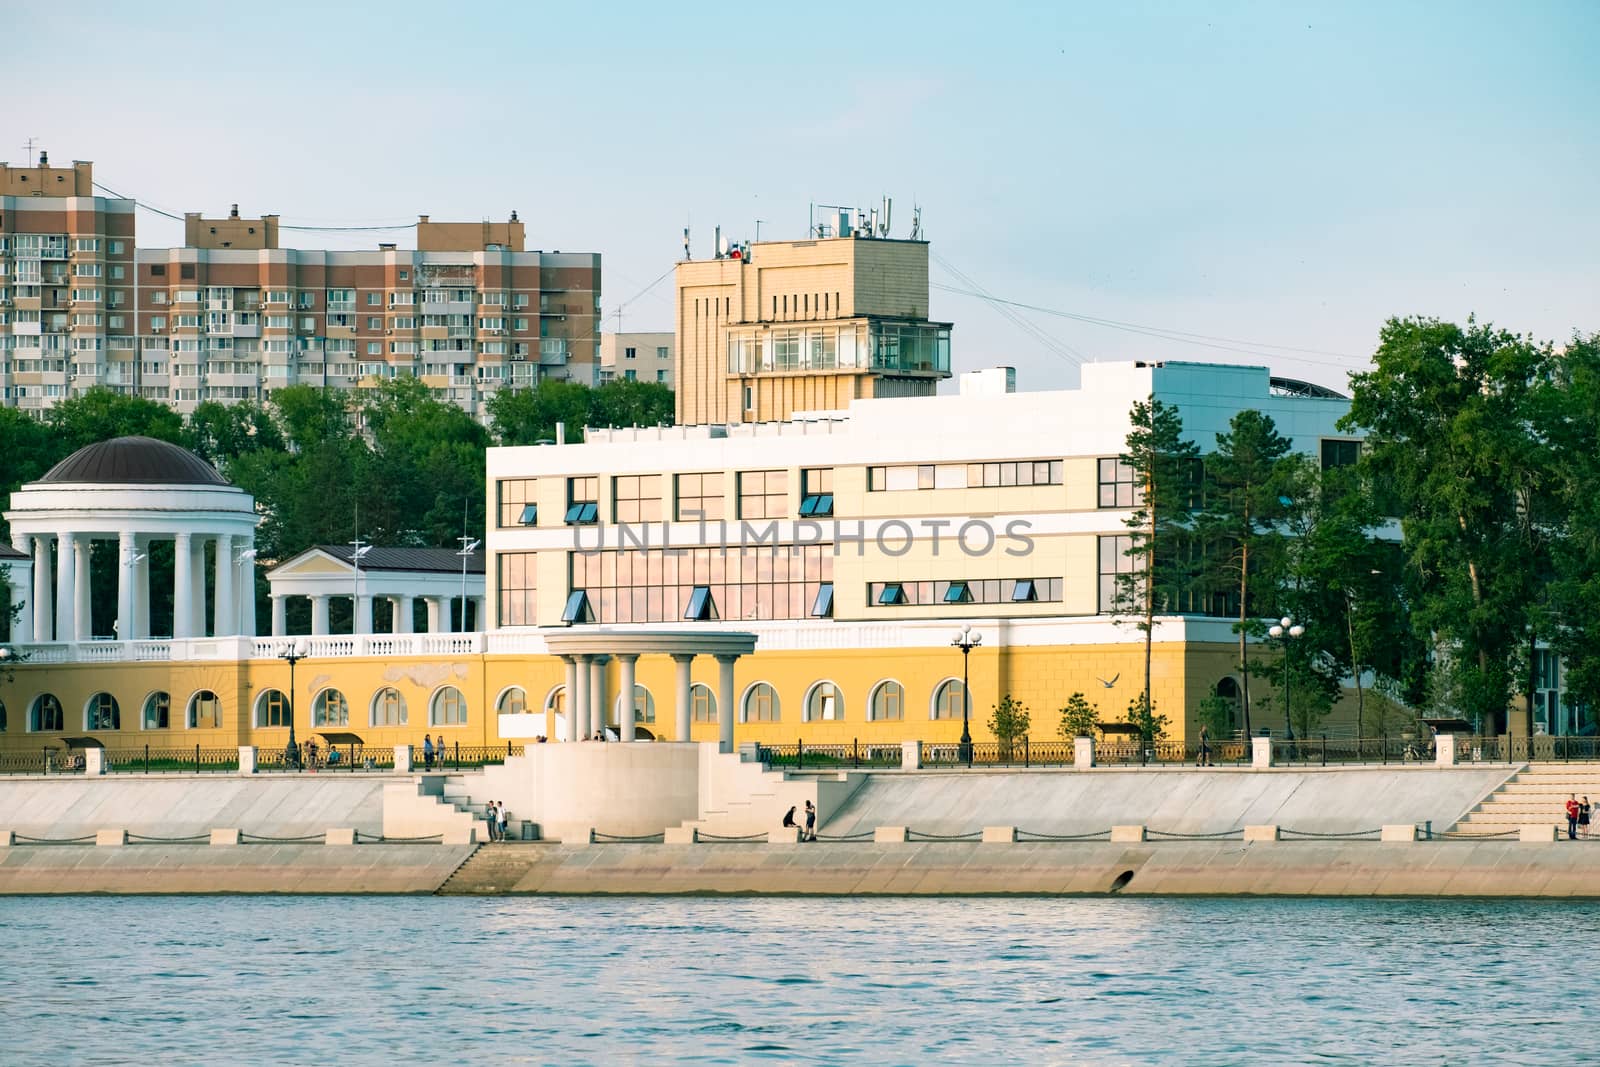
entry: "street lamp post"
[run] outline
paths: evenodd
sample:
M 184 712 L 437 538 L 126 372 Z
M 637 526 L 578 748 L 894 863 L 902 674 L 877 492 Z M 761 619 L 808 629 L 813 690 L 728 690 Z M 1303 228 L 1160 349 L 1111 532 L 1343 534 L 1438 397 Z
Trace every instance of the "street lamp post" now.
M 288 713 L 289 721 L 289 736 L 285 752 L 285 766 L 293 765 L 297 769 L 301 769 L 295 731 L 295 664 L 307 656 L 307 649 L 303 642 L 290 641 L 278 655 L 289 664 L 290 674 Z
M 963 624 L 952 640 L 952 645 L 960 649 L 963 655 L 962 697 L 963 705 L 962 709 L 963 729 L 959 744 L 958 759 L 970 766 L 973 760 L 973 746 L 970 730 L 970 691 L 968 685 L 968 660 L 971 650 L 982 643 L 982 635 L 973 631 L 970 624 Z
M 461 602 L 461 631 L 466 632 L 467 599 L 466 594 L 467 572 L 468 560 L 481 544 L 481 540 L 463 535 L 459 540 L 463 547 L 456 553 L 462 559 L 461 584 L 460 596 Z M 479 622 L 478 629 L 485 630 L 481 620 L 475 620 Z
M 1284 696 L 1286 731 L 1286 739 L 1290 741 L 1295 740 L 1290 715 L 1290 682 L 1289 641 L 1304 635 L 1304 626 L 1294 622 L 1292 616 L 1285 615 L 1278 623 L 1269 628 L 1268 635 L 1281 641 L 1283 650 L 1284 672 Z

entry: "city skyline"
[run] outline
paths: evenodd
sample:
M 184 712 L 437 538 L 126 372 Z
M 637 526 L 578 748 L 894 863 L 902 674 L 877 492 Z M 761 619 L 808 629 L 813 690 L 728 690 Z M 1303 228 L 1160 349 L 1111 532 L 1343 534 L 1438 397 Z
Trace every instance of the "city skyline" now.
M 1423 4 L 1384 8 L 1145 5 L 1113 12 L 992 7 L 979 25 L 941 8 L 876 13 L 822 5 L 795 25 L 778 13 L 710 9 L 703 20 L 645 8 L 598 13 L 495 7 L 452 14 L 448 24 L 407 5 L 383 15 L 291 4 L 201 25 L 164 11 L 18 12 L 12 20 L 16 83 L 56 87 L 0 121 L 0 158 L 24 165 L 29 137 L 60 163 L 89 158 L 107 188 L 173 214 L 280 213 L 287 247 L 371 248 L 396 232 L 291 231 L 296 226 L 413 224 L 417 216 L 527 220 L 529 248 L 601 253 L 605 263 L 604 330 L 671 328 L 671 274 L 688 224 L 697 258 L 711 253 L 714 226 L 731 238 L 803 238 L 810 203 L 872 204 L 894 197 L 894 233 L 905 235 L 916 203 L 933 252 L 930 318 L 953 321 L 953 369 L 1014 364 L 1024 390 L 1073 384 L 1077 359 L 1200 359 L 1255 363 L 1338 387 L 1368 356 L 1388 315 L 1477 316 L 1556 343 L 1593 326 L 1590 305 L 1600 274 L 1585 251 L 1600 235 L 1600 218 L 1586 194 L 1600 147 L 1593 118 L 1600 83 L 1583 58 L 1600 34 L 1600 15 L 1586 5 L 1549 3 L 1517 10 Z M 181 245 L 182 224 L 140 211 L 140 246 Z M 158 100 L 132 125 L 107 120 L 107 93 Z M 127 56 L 179 49 L 226 63 L 118 65 Z M 1035 308 L 1198 335 L 1179 341 L 1028 309 Z M 81 61 L 66 82 L 48 76 L 66 40 Z M 1014 304 L 1024 328 L 972 293 L 977 287 Z

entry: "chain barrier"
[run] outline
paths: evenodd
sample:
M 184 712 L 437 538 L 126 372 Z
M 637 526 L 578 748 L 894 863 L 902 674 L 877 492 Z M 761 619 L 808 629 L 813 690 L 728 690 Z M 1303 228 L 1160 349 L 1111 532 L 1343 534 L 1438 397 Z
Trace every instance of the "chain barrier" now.
M 982 841 L 982 831 L 975 831 L 954 835 L 940 835 L 907 829 L 907 840 L 916 840 L 940 842 L 969 841 Z
M 181 844 L 189 844 L 209 841 L 209 834 L 202 834 L 171 838 L 140 835 L 129 832 L 127 836 L 128 843 Z
M 92 834 L 66 839 L 34 838 L 19 834 L 14 834 L 14 841 L 31 844 L 46 845 L 69 845 L 96 841 L 96 835 Z
M 1323 833 L 1307 831 L 1299 831 L 1286 828 L 1279 828 L 1280 835 L 1318 839 L 1355 839 L 1369 837 L 1382 834 L 1381 828 L 1366 830 L 1347 832 Z
M 766 831 L 749 835 L 727 836 L 709 834 L 704 831 L 697 831 L 697 838 L 701 841 L 726 842 L 743 842 L 766 841 L 767 837 Z
M 662 843 L 664 839 L 664 833 L 660 832 L 644 835 L 618 835 L 594 831 L 593 838 L 594 842 L 631 843 Z
M 1109 828 L 1105 830 L 1082 834 L 1066 835 L 1058 835 L 1024 830 L 1019 828 L 1016 832 L 1018 841 L 1062 842 L 1107 839 L 1111 832 Z
M 359 843 L 392 844 L 423 843 L 442 843 L 443 833 L 413 837 L 390 837 L 382 835 L 371 835 L 357 830 L 355 840 Z
M 812 840 L 841 842 L 864 841 L 872 840 L 875 836 L 875 831 L 868 830 L 850 834 L 837 835 L 819 834 Z
M 1237 828 L 1227 831 L 1208 833 L 1185 833 L 1164 831 L 1151 828 L 1146 828 L 1147 837 L 1181 840 L 1238 840 L 1243 838 L 1243 828 Z
M 255 834 L 241 833 L 241 843 L 320 843 L 325 841 L 325 834 L 308 835 L 296 837 L 275 837 Z

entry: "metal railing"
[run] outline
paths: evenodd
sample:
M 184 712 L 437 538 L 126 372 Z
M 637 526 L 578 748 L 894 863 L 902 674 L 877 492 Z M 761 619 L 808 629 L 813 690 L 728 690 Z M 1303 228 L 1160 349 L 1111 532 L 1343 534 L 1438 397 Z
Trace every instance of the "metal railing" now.
M 42 746 L 38 749 L 0 752 L 0 773 L 32 775 L 45 774 L 82 773 L 84 769 L 84 758 L 81 752 L 71 752 L 64 749 Z
M 902 752 L 899 743 L 877 743 L 854 740 L 847 744 L 805 744 L 801 739 L 792 745 L 758 745 L 759 761 L 773 767 L 820 770 L 850 768 L 897 768 L 901 766 Z
M 192 748 L 154 748 L 147 746 L 137 749 L 104 751 L 105 769 L 107 773 L 178 773 L 237 772 L 239 768 L 239 751 L 237 747 L 207 749 L 197 745 Z
M 502 764 L 510 757 L 523 755 L 524 747 L 508 741 L 497 745 L 476 745 L 448 744 L 435 749 L 430 759 L 421 746 L 412 746 L 413 770 L 451 770 L 476 769 L 490 765 Z
M 256 766 L 257 772 L 300 771 L 392 771 L 394 767 L 394 748 L 385 746 L 372 746 L 353 743 L 342 745 L 317 746 L 314 752 L 309 746 L 302 744 L 297 751 L 281 748 L 262 748 L 257 751 Z

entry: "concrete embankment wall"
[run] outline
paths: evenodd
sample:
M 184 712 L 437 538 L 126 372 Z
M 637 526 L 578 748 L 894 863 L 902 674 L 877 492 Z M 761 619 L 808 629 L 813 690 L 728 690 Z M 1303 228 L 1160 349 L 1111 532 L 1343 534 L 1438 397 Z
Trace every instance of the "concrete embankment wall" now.
M 0 894 L 294 893 L 319 894 L 433 893 L 472 852 L 472 846 L 382 844 L 340 847 L 315 844 L 256 844 L 229 846 L 143 844 L 118 847 L 72 846 L 15 846 L 0 849 Z
M 383 829 L 383 787 L 386 782 L 413 779 L 365 774 L 342 777 L 328 774 L 234 776 L 214 775 L 0 778 L 0 828 L 31 837 L 62 839 L 91 835 L 102 829 L 123 829 L 149 837 L 182 837 L 208 833 L 212 828 L 236 828 L 252 834 L 277 837 L 320 835 L 330 828 L 352 828 L 376 837 Z
M 869 831 L 880 826 L 905 826 L 927 834 L 954 835 L 998 825 L 1011 825 L 1035 833 L 1061 835 L 1096 833 L 1118 824 L 1139 824 L 1172 833 L 1221 833 L 1251 825 L 1274 825 L 1311 833 L 1352 833 L 1390 824 L 1431 822 L 1442 832 L 1513 774 L 1515 767 L 1354 767 L 1331 769 L 1122 769 L 893 773 L 874 774 L 835 812 L 827 813 L 824 832 L 836 836 Z
M 1123 895 L 1525 896 L 1600 897 L 1600 849 L 1583 843 L 1530 845 L 1507 841 L 1386 843 L 1364 841 L 1243 843 L 1231 842 L 1168 842 L 1137 846 L 1096 843 L 957 843 L 753 845 L 608 845 L 585 848 L 543 847 L 510 892 L 548 894 L 649 894 L 750 893 L 844 895 L 1104 894 L 1121 882 Z

